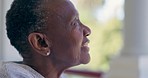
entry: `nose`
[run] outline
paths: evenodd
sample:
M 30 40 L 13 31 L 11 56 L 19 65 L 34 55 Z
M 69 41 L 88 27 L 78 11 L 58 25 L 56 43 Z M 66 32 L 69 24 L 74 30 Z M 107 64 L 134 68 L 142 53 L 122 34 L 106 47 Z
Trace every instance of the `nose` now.
M 85 26 L 84 27 L 84 36 L 89 36 L 91 33 L 91 31 L 89 27 Z

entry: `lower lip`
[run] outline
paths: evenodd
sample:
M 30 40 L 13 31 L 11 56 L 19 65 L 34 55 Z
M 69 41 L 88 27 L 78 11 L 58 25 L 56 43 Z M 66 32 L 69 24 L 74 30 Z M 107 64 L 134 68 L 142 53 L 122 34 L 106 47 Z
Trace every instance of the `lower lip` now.
M 89 47 L 87 46 L 82 46 L 82 48 L 84 51 L 85 52 L 89 52 Z

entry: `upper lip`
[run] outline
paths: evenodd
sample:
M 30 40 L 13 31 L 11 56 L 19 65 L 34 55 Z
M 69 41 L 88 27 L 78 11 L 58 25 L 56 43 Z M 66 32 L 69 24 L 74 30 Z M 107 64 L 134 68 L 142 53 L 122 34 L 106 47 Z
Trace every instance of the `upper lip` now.
M 82 46 L 88 46 L 88 45 L 90 41 L 89 39 L 85 39 L 82 44 Z

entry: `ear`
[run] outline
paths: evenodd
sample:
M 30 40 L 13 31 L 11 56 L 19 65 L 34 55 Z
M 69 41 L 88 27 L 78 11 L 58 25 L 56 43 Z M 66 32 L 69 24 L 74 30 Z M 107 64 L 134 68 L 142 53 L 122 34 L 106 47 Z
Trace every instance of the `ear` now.
M 50 48 L 51 44 L 49 40 L 48 41 L 47 36 L 41 33 L 31 33 L 30 35 L 29 33 L 28 40 L 33 49 L 40 54 L 44 56 L 48 56 L 50 53 Z

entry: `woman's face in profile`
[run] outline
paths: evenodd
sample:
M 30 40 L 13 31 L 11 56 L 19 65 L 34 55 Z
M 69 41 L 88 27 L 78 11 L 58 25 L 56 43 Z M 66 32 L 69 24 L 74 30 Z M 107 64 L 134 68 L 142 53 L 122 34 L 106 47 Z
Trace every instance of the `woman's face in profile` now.
M 57 11 L 56 12 L 61 18 L 55 22 L 54 27 L 54 28 L 56 28 L 49 31 L 50 35 L 49 35 L 51 39 L 52 43 L 51 49 L 51 53 L 53 56 L 54 61 L 57 61 L 67 65 L 72 66 L 81 64 L 85 64 L 89 62 L 90 60 L 89 49 L 88 45 L 89 41 L 87 38 L 87 37 L 90 33 L 91 32 L 89 28 L 84 25 L 80 22 L 78 13 L 76 9 L 74 8 L 73 4 L 69 1 L 62 1 L 56 4 L 61 4 L 55 7 L 57 8 L 53 10 Z

